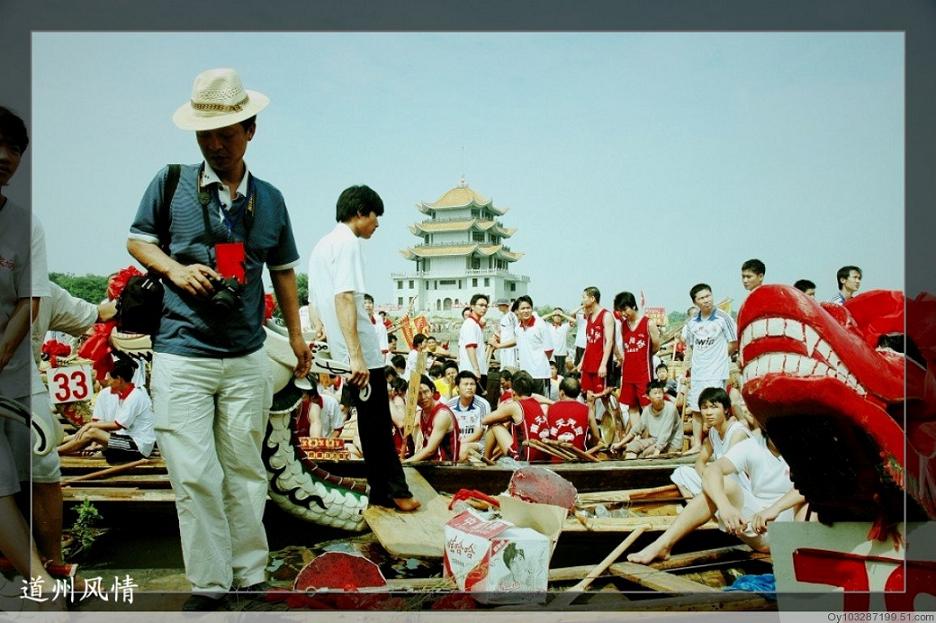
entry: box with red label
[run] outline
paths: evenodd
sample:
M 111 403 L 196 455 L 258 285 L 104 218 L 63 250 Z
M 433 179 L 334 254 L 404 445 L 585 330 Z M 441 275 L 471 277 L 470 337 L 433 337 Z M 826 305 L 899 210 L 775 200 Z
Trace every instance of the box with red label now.
M 530 528 L 521 528 L 501 519 L 488 520 L 470 510 L 466 510 L 449 521 L 444 528 L 445 543 L 443 565 L 445 575 L 454 579 L 459 589 L 466 592 L 478 593 L 479 601 L 491 603 L 529 602 L 530 593 L 546 594 L 551 546 L 549 537 Z

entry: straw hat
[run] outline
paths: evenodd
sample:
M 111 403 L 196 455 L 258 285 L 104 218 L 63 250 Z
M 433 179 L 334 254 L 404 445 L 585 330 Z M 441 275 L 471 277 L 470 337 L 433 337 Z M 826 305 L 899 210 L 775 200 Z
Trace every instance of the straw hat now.
M 184 130 L 202 131 L 216 129 L 232 125 L 248 119 L 263 110 L 269 103 L 269 97 L 256 91 L 244 89 L 239 76 L 235 70 L 226 68 L 205 70 L 196 77 L 193 85 L 191 99 L 176 110 L 172 118 L 176 126 Z

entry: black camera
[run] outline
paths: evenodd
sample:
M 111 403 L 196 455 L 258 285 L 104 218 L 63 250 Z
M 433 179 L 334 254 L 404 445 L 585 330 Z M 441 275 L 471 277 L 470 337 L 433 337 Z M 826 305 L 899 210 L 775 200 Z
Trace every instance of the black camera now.
M 241 295 L 242 285 L 234 278 L 215 279 L 208 277 L 209 280 L 214 290 L 208 301 L 209 305 L 215 314 L 221 317 L 228 316 L 234 311 L 240 308 L 242 303 Z

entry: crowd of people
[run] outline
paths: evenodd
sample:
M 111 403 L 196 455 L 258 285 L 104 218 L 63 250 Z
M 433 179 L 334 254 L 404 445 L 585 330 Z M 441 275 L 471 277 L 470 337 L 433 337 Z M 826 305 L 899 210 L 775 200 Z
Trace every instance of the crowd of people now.
M 666 554 L 675 541 L 716 511 L 729 532 L 748 533 L 759 548 L 764 524 L 803 502 L 766 456 L 778 454 L 743 405 L 737 381 L 728 384 L 738 337 L 733 317 L 715 306 L 711 288 L 702 282 L 689 289 L 693 307 L 680 339 L 692 378 L 671 379 L 666 363 L 654 358 L 662 343 L 659 327 L 639 309 L 633 293 L 619 292 L 608 310 L 597 287 L 583 288 L 580 307 L 569 315 L 560 307 L 540 317 L 530 296 L 492 301 L 483 293 L 472 296 L 451 354 L 432 336 L 417 335 L 405 357 L 368 296 L 362 241 L 374 236 L 385 208 L 377 192 L 364 185 L 349 187 L 337 199 L 334 229 L 314 245 L 309 263 L 309 316 L 334 359 L 348 365 L 348 374 L 307 382 L 313 355 L 303 332 L 294 270 L 300 260 L 282 193 L 247 169 L 244 157 L 269 97 L 244 88 L 235 70 L 217 68 L 197 75 L 189 98 L 172 115 L 176 127 L 193 133 L 204 159 L 198 164 L 162 168 L 147 186 L 129 230 L 128 252 L 164 285 L 161 321 L 152 338 L 152 371 L 147 395 L 131 362 L 115 362 L 90 422 L 64 443 L 62 454 L 99 446 L 116 458 L 148 456 L 158 444 L 175 494 L 186 575 L 193 588 L 185 609 L 216 609 L 229 591 L 264 591 L 269 550 L 262 520 L 268 484 L 260 449 L 273 390 L 265 354 L 263 268 L 267 268 L 295 358 L 295 378 L 307 394 L 296 414 L 296 430 L 309 436 L 334 436 L 352 416 L 357 421 L 356 449 L 365 461 L 370 503 L 409 513 L 420 508 L 407 485 L 401 463 L 428 460 L 556 460 L 537 441 L 559 441 L 585 453 L 598 449 L 630 459 L 698 453 L 694 468 L 678 469 L 672 478 L 690 502 L 674 528 L 633 558 L 643 562 Z M 0 549 L 23 575 L 53 584 L 53 573 L 69 573 L 61 554 L 62 503 L 58 452 L 29 457 L 27 428 L 2 417 L 0 492 Z M 0 234 L 4 247 L 0 324 L 4 329 L 0 363 L 0 389 L 5 397 L 32 402 L 33 412 L 45 418 L 50 412 L 47 393 L 28 354 L 27 326 L 54 293 L 47 280 L 42 228 L 33 218 L 31 246 L 16 225 L 30 221 L 30 214 L 0 195 Z M 21 119 L 0 108 L 0 186 L 9 183 L 28 141 Z M 30 470 L 35 523 L 33 543 L 16 498 Z M 860 288 L 861 269 L 848 265 L 838 272 L 840 304 Z M 74 328 L 113 317 L 115 310 L 107 305 L 76 310 Z M 749 291 L 762 283 L 766 267 L 752 259 L 741 267 L 742 282 Z M 491 304 L 501 313 L 494 328 L 484 322 Z M 816 284 L 802 279 L 795 287 L 814 295 Z M 405 435 L 410 422 L 421 434 Z

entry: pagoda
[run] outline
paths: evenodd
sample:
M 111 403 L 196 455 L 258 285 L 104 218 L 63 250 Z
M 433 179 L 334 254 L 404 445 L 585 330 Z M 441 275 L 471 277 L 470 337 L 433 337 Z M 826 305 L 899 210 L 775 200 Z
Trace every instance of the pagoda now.
M 462 178 L 460 184 L 445 193 L 433 203 L 419 202 L 416 207 L 427 218 L 410 226 L 411 233 L 421 239 L 419 243 L 401 251 L 404 257 L 415 262 L 415 273 L 398 273 L 390 275 L 394 281 L 393 296 L 397 305 L 405 309 L 413 298 L 413 308 L 420 312 L 443 312 L 454 309 L 460 312 L 476 292 L 488 295 L 491 303 L 500 298 L 511 300 L 527 293 L 529 277 L 510 273 L 510 265 L 523 257 L 522 253 L 512 251 L 502 242 L 516 233 L 516 229 L 505 227 L 499 219 L 507 212 L 507 208 L 499 208 L 468 186 Z

